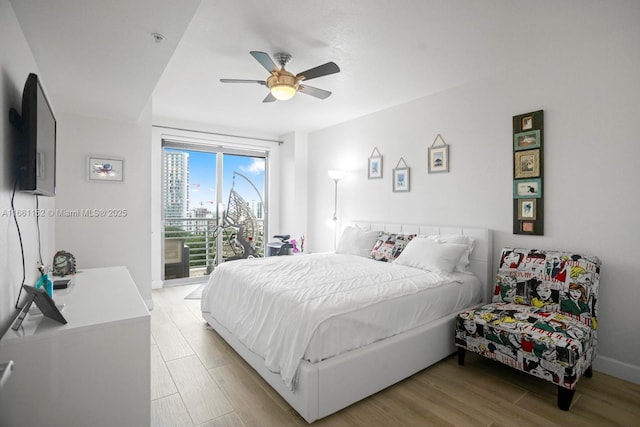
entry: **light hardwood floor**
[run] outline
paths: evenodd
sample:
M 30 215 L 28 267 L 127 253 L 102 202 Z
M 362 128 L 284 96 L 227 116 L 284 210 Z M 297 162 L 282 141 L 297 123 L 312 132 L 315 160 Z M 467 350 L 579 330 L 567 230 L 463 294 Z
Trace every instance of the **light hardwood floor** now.
M 464 367 L 458 366 L 456 357 L 452 356 L 391 387 L 384 390 L 335 414 L 315 422 L 314 426 L 510 426 L 640 426 L 640 386 L 594 371 L 593 378 L 582 378 L 578 384 L 571 410 L 567 412 L 559 410 L 556 405 L 556 388 L 551 384 L 468 352 Z M 309 425 L 253 371 L 200 317 L 200 301 L 183 299 L 198 285 L 170 287 L 153 291 L 154 309 L 151 316 L 151 417 L 153 426 L 259 427 L 280 426 L 301 426 Z

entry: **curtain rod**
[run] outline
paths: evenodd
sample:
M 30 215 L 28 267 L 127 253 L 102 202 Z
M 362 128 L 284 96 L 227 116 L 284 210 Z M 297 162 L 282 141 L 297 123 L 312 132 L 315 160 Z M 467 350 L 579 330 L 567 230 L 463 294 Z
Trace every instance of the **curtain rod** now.
M 280 144 L 278 145 L 284 144 L 282 140 L 271 139 L 256 137 L 245 136 L 213 132 L 182 128 L 168 126 L 156 125 L 152 125 L 152 127 L 167 129 L 181 131 L 191 132 L 195 132 L 212 135 L 228 137 L 247 139 L 268 142 L 274 142 Z

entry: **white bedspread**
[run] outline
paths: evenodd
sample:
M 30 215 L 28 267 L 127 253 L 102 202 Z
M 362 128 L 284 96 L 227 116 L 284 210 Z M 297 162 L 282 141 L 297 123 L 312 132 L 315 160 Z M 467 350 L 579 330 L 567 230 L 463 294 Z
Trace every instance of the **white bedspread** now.
M 264 358 L 267 368 L 274 372 L 279 372 L 285 384 L 293 390 L 296 371 L 314 333 L 324 321 L 346 313 L 351 313 L 387 300 L 400 298 L 454 282 L 457 278 L 453 275 L 434 273 L 414 268 L 376 261 L 357 256 L 324 253 L 299 256 L 271 257 L 263 259 L 240 260 L 222 264 L 215 269 L 202 295 L 202 312 L 208 312 L 247 347 Z

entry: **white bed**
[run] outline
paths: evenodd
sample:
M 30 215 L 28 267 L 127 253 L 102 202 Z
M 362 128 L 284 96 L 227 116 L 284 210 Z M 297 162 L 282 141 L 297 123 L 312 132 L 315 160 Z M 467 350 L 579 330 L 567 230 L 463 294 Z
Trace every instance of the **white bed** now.
M 340 308 L 339 300 L 335 312 L 324 312 L 328 305 L 324 299 L 309 296 L 304 305 L 314 305 L 318 313 L 301 328 L 294 320 L 300 315 L 279 300 L 260 294 L 257 298 L 279 308 L 257 322 L 251 318 L 252 326 L 239 326 L 238 318 L 247 318 L 261 309 L 246 302 L 256 290 L 235 285 L 234 277 L 244 275 L 239 272 L 241 264 L 220 271 L 211 281 L 217 281 L 214 289 L 209 285 L 203 293 L 202 307 L 204 319 L 308 422 L 324 417 L 403 379 L 427 367 L 454 352 L 454 321 L 456 313 L 467 307 L 485 302 L 489 299 L 492 236 L 489 230 L 481 228 L 445 227 L 417 225 L 374 224 L 356 222 L 359 227 L 396 233 L 431 235 L 453 234 L 471 236 L 476 242 L 470 258 L 471 273 L 437 274 L 401 266 L 374 273 L 374 277 L 391 275 L 394 285 L 390 302 L 383 302 L 376 292 L 360 297 L 368 302 L 363 307 L 352 311 Z M 286 260 L 255 260 L 248 269 L 253 269 L 260 263 L 273 270 L 279 269 L 286 271 L 292 263 L 302 264 L 341 256 L 332 254 L 315 254 L 309 257 L 290 257 Z M 374 270 L 385 263 L 357 258 L 346 259 L 353 269 L 337 266 L 334 276 L 351 285 L 350 274 L 357 278 L 356 270 Z M 308 275 L 313 286 L 294 290 L 306 294 L 315 291 L 315 283 L 332 281 L 330 272 L 320 272 L 316 276 Z M 280 341 L 290 346 L 271 355 L 266 338 Z M 267 332 L 275 324 L 290 325 L 285 331 Z M 384 315 L 377 309 L 384 304 L 396 309 Z M 324 333 L 331 330 L 340 331 L 342 341 Z M 235 298 L 238 308 L 226 313 Z M 257 289 L 270 287 L 266 278 Z M 377 317 L 377 327 L 369 319 L 371 314 Z M 221 297 L 229 298 L 229 302 L 219 303 Z M 299 287 L 295 282 L 286 289 Z M 382 280 L 379 289 L 387 288 Z M 356 344 L 348 339 L 357 336 Z M 360 293 L 358 286 L 354 286 L 354 292 Z M 264 277 L 271 277 L 267 271 Z

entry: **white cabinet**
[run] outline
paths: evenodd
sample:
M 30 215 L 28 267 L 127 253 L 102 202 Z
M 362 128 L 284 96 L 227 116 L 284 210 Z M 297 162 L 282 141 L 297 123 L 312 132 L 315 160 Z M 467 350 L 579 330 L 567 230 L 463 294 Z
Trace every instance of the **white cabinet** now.
M 64 304 L 62 312 L 68 323 L 64 325 L 41 315 L 28 315 L 19 331 L 8 330 L 0 341 L 0 361 L 13 360 L 15 365 L 12 375 L 0 391 L 0 426 L 150 426 L 150 315 L 126 267 L 112 267 L 85 270 L 76 274 L 70 288 L 54 291 L 55 304 Z

